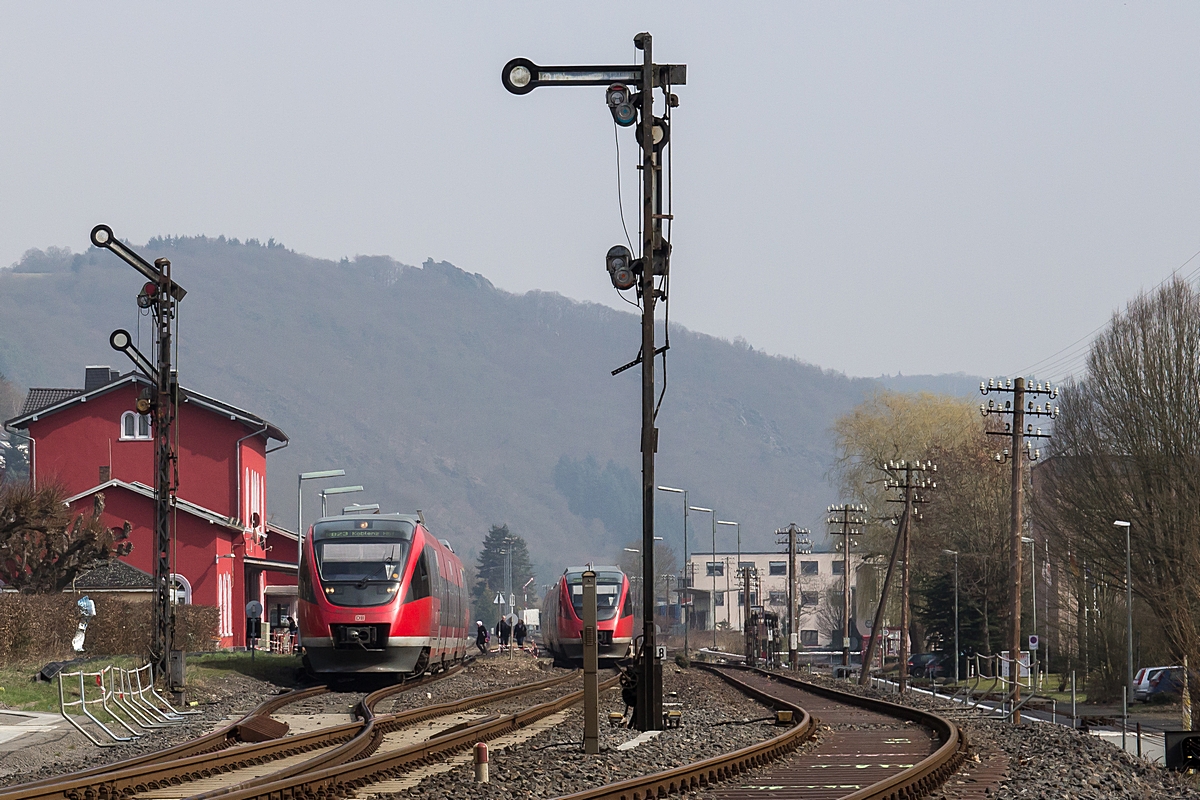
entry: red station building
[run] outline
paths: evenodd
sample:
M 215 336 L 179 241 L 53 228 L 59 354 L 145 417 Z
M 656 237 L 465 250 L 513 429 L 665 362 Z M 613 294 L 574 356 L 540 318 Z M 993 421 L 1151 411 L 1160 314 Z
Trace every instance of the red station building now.
M 269 422 L 231 405 L 180 386 L 177 437 L 178 473 L 177 503 L 171 548 L 172 582 L 176 602 L 218 607 L 218 647 L 245 647 L 245 604 L 254 598 L 262 602 L 272 623 L 295 612 L 297 534 L 266 523 L 267 454 L 288 444 L 287 435 Z M 104 524 L 115 529 L 130 522 L 133 550 L 121 560 L 145 573 L 154 574 L 154 444 L 149 416 L 134 411 L 138 395 L 152 383 L 137 372 L 121 375 L 106 367 L 87 367 L 84 389 L 31 389 L 20 414 L 4 426 L 24 431 L 30 440 L 30 476 L 35 485 L 61 484 L 74 511 L 90 514 L 95 494 L 105 494 Z

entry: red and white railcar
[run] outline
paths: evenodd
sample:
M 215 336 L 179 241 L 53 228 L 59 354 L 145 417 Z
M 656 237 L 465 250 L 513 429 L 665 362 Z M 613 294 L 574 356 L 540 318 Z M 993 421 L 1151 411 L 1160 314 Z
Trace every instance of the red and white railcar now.
M 558 661 L 582 662 L 583 593 L 582 574 L 587 567 L 568 567 L 544 598 L 540 615 L 543 645 Z M 597 573 L 597 633 L 600 659 L 611 660 L 625 657 L 631 645 L 633 632 L 632 600 L 629 579 L 617 566 L 591 567 Z
M 445 540 L 436 539 L 417 516 L 399 514 L 363 514 L 322 518 L 311 526 L 302 544 L 298 583 L 298 623 L 306 667 L 315 674 L 344 673 L 395 673 L 404 676 L 445 668 L 463 660 L 473 645 L 468 617 L 470 610 L 462 563 Z

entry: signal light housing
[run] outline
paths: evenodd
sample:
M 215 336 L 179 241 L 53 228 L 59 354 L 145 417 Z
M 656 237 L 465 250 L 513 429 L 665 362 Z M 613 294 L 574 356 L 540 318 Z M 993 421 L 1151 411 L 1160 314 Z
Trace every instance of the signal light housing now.
M 637 120 L 637 110 L 634 104 L 631 92 L 625 84 L 613 84 L 608 87 L 606 94 L 606 102 L 617 125 L 627 127 L 634 125 Z
M 633 288 L 637 282 L 637 276 L 635 268 L 635 262 L 629 249 L 622 244 L 611 247 L 606 255 L 606 267 L 613 285 L 616 289 L 624 291 Z

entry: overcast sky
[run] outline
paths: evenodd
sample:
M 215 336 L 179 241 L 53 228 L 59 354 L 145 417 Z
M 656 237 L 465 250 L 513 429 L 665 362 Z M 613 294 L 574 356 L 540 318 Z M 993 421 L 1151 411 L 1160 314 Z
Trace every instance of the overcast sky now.
M 516 293 L 538 288 L 624 308 L 603 271 L 603 253 L 621 240 L 614 131 L 600 88 L 540 89 L 520 98 L 503 91 L 500 67 L 518 55 L 542 64 L 634 62 L 633 34 L 652 31 L 657 61 L 689 65 L 673 124 L 674 247 L 671 318 L 690 327 L 854 375 L 935 372 L 1015 375 L 1088 335 L 1140 289 L 1154 286 L 1200 250 L 1200 4 L 672 3 L 102 3 L 0 2 L 0 266 L 34 247 L 86 248 L 90 227 L 104 221 L 135 244 L 162 233 L 274 238 L 297 251 L 325 258 L 385 253 L 407 263 L 442 258 Z M 636 220 L 635 145 L 630 131 L 620 132 L 627 219 Z M 1056 378 L 1079 362 L 1070 349 L 1047 370 Z

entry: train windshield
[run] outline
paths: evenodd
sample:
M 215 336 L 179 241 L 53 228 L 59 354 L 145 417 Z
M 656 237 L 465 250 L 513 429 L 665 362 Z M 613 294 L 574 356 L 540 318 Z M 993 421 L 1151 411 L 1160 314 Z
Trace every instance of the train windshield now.
M 317 522 L 313 529 L 313 548 L 319 574 L 322 581 L 366 583 L 377 582 L 395 582 L 400 580 L 415 528 L 412 521 L 402 518 L 377 517 L 367 519 L 343 518 Z
M 620 572 L 612 572 L 598 571 L 596 584 L 597 620 L 607 620 L 615 617 L 619 609 L 622 588 L 625 576 Z M 583 589 L 581 572 L 568 572 L 565 577 L 568 585 L 574 610 L 579 619 L 583 618 Z

